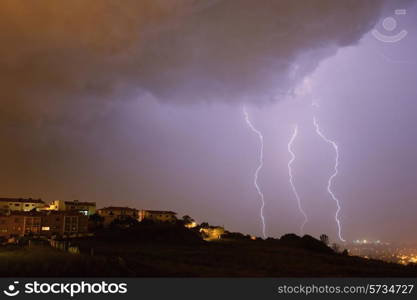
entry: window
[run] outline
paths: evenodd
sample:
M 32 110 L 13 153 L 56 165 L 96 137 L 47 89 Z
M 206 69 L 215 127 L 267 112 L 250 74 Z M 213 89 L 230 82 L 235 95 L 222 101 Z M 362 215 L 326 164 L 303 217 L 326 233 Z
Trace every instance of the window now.
M 42 231 L 49 231 L 50 229 L 50 227 L 48 226 L 43 226 L 42 229 Z
M 76 216 L 65 216 L 64 219 L 64 231 L 67 232 L 77 232 L 78 230 L 78 217 Z
M 29 232 L 39 232 L 40 228 L 40 218 L 38 217 L 26 217 L 25 220 L 26 218 L 25 224 L 26 222 L 26 231 Z
M 30 204 L 27 204 L 26 202 L 25 207 L 29 207 Z
M 14 205 L 15 207 L 19 206 L 19 203 L 15 203 Z

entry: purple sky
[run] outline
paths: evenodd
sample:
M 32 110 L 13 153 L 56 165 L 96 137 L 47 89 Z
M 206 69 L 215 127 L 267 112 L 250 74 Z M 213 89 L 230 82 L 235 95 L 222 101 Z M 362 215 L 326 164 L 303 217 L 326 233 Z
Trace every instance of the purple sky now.
M 245 123 L 241 106 L 246 106 L 253 123 L 264 135 L 264 168 L 260 171 L 259 183 L 265 194 L 265 216 L 268 235 L 277 237 L 288 232 L 298 233 L 302 218 L 289 184 L 287 164 L 290 158 L 287 145 L 295 125 L 299 125 L 299 134 L 293 145 L 296 158 L 293 164 L 294 181 L 309 219 L 304 232 L 317 236 L 324 232 L 336 241 L 337 229 L 334 217 L 336 206 L 326 190 L 327 181 L 332 172 L 335 151 L 315 134 L 312 119 L 316 115 L 324 135 L 338 143 L 340 154 L 339 174 L 334 180 L 333 190 L 341 202 L 340 218 L 344 237 L 348 240 L 360 238 L 417 242 L 415 231 L 417 224 L 417 138 L 415 134 L 417 103 L 417 7 L 414 1 L 316 1 L 312 4 L 290 1 L 206 1 L 207 5 L 196 5 L 192 0 L 125 2 L 92 0 L 84 8 L 79 1 L 42 2 L 6 1 L 0 5 L 0 30 L 8 33 L 1 37 L 0 59 L 2 87 L 1 128 L 1 197 L 40 197 L 46 201 L 74 199 L 97 202 L 98 206 L 118 205 L 149 209 L 167 209 L 237 231 L 261 236 L 260 202 L 253 184 L 253 176 L 258 164 L 259 141 Z M 409 34 L 398 43 L 383 43 L 371 34 L 372 27 L 390 36 L 405 28 Z M 383 31 L 382 19 L 394 16 L 399 26 L 391 32 Z M 407 15 L 394 15 L 395 8 L 407 8 Z

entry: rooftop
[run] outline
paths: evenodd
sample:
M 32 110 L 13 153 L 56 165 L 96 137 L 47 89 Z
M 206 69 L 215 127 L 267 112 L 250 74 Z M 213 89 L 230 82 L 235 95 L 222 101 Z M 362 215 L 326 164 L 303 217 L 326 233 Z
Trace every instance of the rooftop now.
M 0 198 L 0 202 L 12 202 L 29 203 L 44 203 L 41 199 L 37 199 L 27 198 L 28 199 L 22 198 Z
M 77 211 L 26 211 L 28 212 L 20 211 L 13 211 L 8 213 L 2 214 L 0 214 L 0 216 L 38 216 L 57 215 L 64 215 L 68 216 L 69 215 L 74 216 L 83 215 Z
M 153 214 L 172 214 L 176 215 L 178 213 L 171 211 L 166 211 L 150 210 L 144 210 L 142 211 L 147 212 Z
M 106 210 L 124 210 L 137 211 L 137 209 L 128 207 L 115 207 L 111 206 L 111 207 L 100 208 L 99 210 L 101 211 Z
M 94 202 L 80 202 L 77 200 L 73 200 L 75 201 L 65 201 L 63 202 L 67 205 L 75 205 L 92 206 L 96 206 L 96 203 Z

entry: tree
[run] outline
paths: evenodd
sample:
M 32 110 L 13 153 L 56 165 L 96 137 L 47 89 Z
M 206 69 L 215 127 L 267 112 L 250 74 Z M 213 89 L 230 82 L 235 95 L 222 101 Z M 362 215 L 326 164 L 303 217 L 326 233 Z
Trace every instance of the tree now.
M 187 215 L 184 215 L 182 218 L 182 219 L 184 222 L 184 223 L 188 224 L 194 222 L 195 220 L 191 217 Z
M 301 239 L 299 236 L 293 233 L 289 233 L 287 234 L 283 234 L 285 235 L 281 236 L 280 240 L 283 241 L 291 242 L 298 241 Z
M 100 215 L 96 213 L 94 214 L 93 214 L 89 216 L 89 220 L 93 222 L 96 226 L 99 224 L 100 224 L 104 221 L 104 217 L 100 216 Z
M 134 218 L 130 216 L 120 216 L 120 217 L 112 221 L 110 224 L 111 227 L 128 228 L 132 227 L 137 225 L 138 223 L 137 219 Z
M 341 252 L 340 251 L 340 246 L 338 244 L 334 243 L 333 242 L 332 247 L 333 251 L 337 253 Z
M 329 237 L 325 234 L 321 234 L 320 237 L 320 241 L 322 242 L 327 246 L 329 243 Z
M 203 228 L 208 228 L 210 225 L 206 222 L 204 222 L 200 224 L 200 227 Z

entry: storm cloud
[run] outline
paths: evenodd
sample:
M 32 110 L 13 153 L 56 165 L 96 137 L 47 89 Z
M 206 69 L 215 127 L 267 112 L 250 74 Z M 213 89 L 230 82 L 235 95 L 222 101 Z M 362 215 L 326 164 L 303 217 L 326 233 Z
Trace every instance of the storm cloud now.
M 313 70 L 322 59 L 334 53 L 340 47 L 356 43 L 373 26 L 380 12 L 382 1 L 341 1 L 323 0 L 319 1 L 227 0 L 222 1 L 160 0 L 123 1 L 101 0 L 73 0 L 47 1 L 4 0 L 0 7 L 0 79 L 2 83 L 1 118 L 14 124 L 51 121 L 87 120 L 98 113 L 102 113 L 115 101 L 138 98 L 149 93 L 161 101 L 189 104 L 220 101 L 233 103 L 250 101 L 258 103 L 278 100 L 282 94 L 290 92 L 298 80 Z

